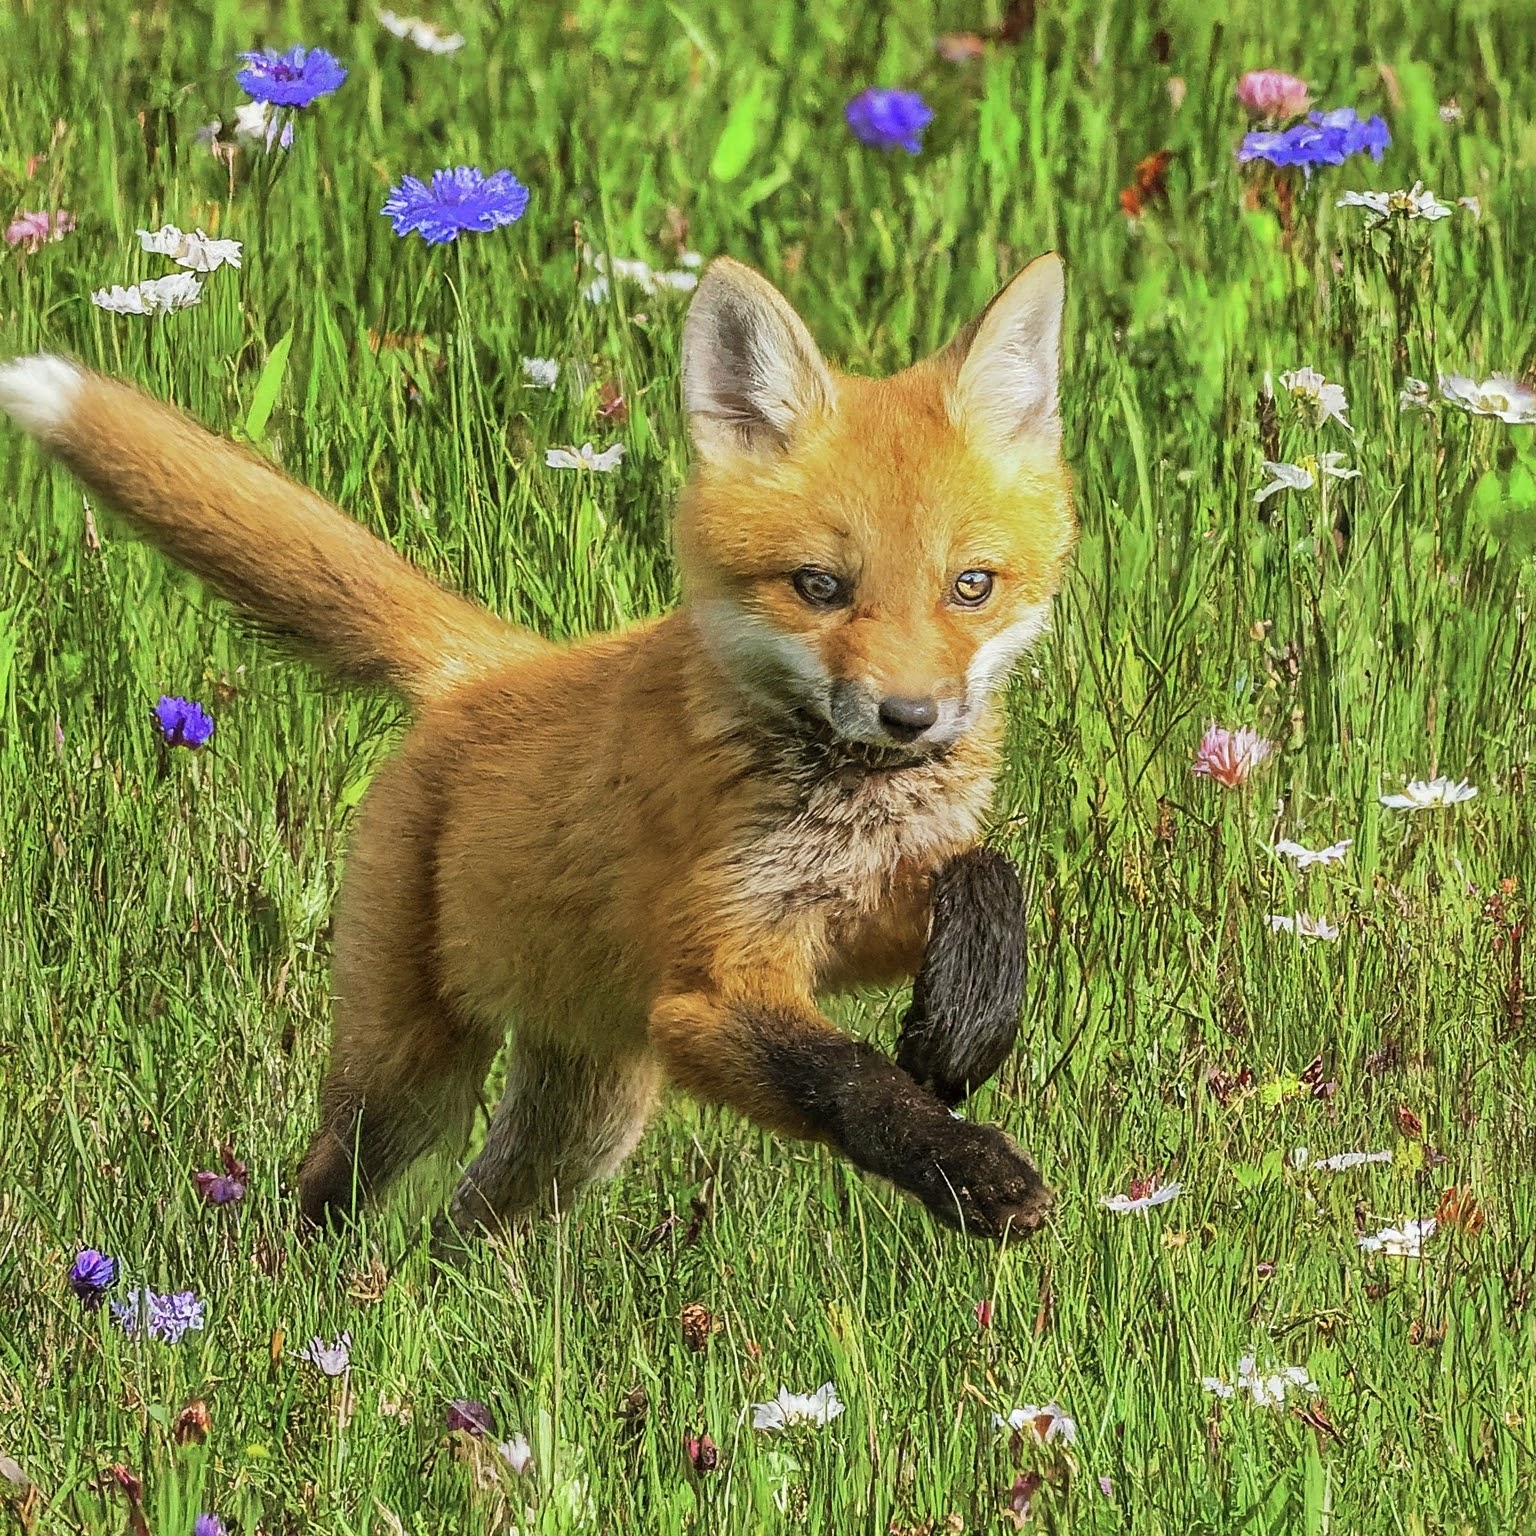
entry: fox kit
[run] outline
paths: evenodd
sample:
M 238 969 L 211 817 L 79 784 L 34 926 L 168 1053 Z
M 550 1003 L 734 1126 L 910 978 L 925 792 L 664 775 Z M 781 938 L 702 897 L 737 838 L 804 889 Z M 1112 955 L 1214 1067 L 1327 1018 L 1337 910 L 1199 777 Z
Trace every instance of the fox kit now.
M 1035 260 L 944 350 L 881 381 L 834 372 L 785 298 L 748 267 L 718 259 L 700 282 L 683 329 L 683 385 L 696 457 L 674 527 L 685 605 L 665 617 L 572 644 L 552 644 L 445 590 L 326 501 L 170 408 L 61 358 L 42 354 L 0 366 L 0 406 L 174 559 L 354 682 L 391 687 L 411 705 L 415 725 L 371 785 L 358 816 L 335 919 L 333 1043 L 319 1122 L 300 1171 L 301 1208 L 315 1222 L 344 1214 L 448 1132 L 466 1134 L 490 1060 L 512 1028 L 509 1078 L 482 1149 L 451 1197 L 449 1231 L 491 1228 L 615 1171 L 640 1138 L 664 1079 L 794 1137 L 819 1139 L 918 1197 L 940 1221 L 990 1238 L 1033 1230 L 1050 1211 L 1051 1193 L 1008 1135 L 950 1113 L 1012 1048 L 1022 999 L 1023 901 L 1013 869 L 977 842 L 1001 755 L 1000 685 L 1044 625 L 1075 532 L 1056 410 L 1063 268 L 1053 254 Z M 817 1007 L 819 993 L 916 976 L 896 1061 L 838 1032 Z

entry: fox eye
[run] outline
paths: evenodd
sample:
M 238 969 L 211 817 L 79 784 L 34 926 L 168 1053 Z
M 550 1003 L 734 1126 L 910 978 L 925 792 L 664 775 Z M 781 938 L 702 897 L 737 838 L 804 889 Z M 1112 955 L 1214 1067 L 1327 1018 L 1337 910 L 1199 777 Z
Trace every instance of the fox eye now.
M 811 606 L 822 608 L 844 607 L 851 598 L 851 584 L 833 573 L 816 567 L 806 566 L 793 572 L 792 580 L 798 595 Z
M 995 579 L 992 573 L 978 570 L 970 570 L 962 573 L 955 579 L 952 590 L 954 601 L 963 606 L 978 607 L 987 601 L 993 589 Z

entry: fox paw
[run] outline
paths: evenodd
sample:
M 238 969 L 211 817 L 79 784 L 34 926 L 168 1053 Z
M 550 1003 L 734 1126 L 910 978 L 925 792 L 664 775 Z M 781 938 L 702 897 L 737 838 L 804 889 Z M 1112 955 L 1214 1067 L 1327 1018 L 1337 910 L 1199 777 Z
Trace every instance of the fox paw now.
M 1054 1195 L 1011 1137 L 996 1127 L 955 1122 L 948 1144 L 941 1150 L 935 1168 L 936 1177 L 920 1193 L 932 1213 L 941 1221 L 972 1234 L 995 1239 L 1025 1236 L 1043 1224 L 1054 1206 Z
M 1011 863 L 991 849 L 976 848 L 950 861 L 936 878 L 930 936 L 914 986 L 912 1004 L 904 1018 L 896 1056 L 898 1065 L 948 1105 L 958 1104 L 999 1069 L 1016 1041 L 1024 986 L 1025 904 L 1019 878 Z

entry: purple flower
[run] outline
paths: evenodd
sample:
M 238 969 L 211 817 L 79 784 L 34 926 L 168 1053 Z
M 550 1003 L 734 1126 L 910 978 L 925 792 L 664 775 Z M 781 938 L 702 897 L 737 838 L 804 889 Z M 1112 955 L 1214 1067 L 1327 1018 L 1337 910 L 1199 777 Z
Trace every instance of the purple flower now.
M 1345 107 L 1322 113 L 1310 113 L 1306 120 L 1282 132 L 1266 131 L 1246 134 L 1238 153 L 1240 164 L 1261 158 L 1278 167 L 1300 166 L 1308 176 L 1314 166 L 1342 164 L 1350 155 L 1367 152 L 1378 162 L 1390 143 L 1390 134 L 1384 121 L 1378 116 L 1361 120 L 1353 109 Z
M 202 748 L 213 734 L 214 722 L 198 703 L 180 697 L 162 696 L 153 708 L 152 713 L 161 730 L 166 743 L 173 747 Z
M 70 1269 L 69 1282 L 74 1292 L 88 1310 L 98 1309 L 106 1292 L 115 1284 L 118 1276 L 118 1261 L 93 1248 L 88 1248 L 80 1251 Z
M 296 45 L 281 56 L 274 50 L 241 53 L 237 56 L 247 66 L 236 73 L 237 83 L 254 99 L 282 107 L 305 108 L 318 98 L 336 91 L 347 77 L 347 71 L 333 55 L 322 49 L 308 49 Z
M 932 121 L 934 114 L 917 92 L 871 87 L 851 99 L 845 106 L 845 117 L 855 136 L 864 144 L 884 150 L 902 149 L 911 155 L 921 152 L 921 132 Z
M 199 1513 L 196 1518 L 193 1529 L 193 1536 L 227 1536 L 227 1529 L 224 1523 L 218 1515 L 210 1512 Z
M 492 1434 L 493 1422 L 490 1410 L 482 1401 L 466 1399 L 454 1399 L 449 1403 L 446 1415 L 446 1423 L 449 1431 L 464 1431 L 479 1439 Z
M 110 1311 L 128 1335 L 136 1336 L 142 1326 L 151 1336 L 172 1344 L 180 1342 L 187 1330 L 199 1331 L 204 1327 L 205 1305 L 190 1291 L 160 1294 L 146 1288 L 129 1294 L 123 1301 L 112 1303 Z
M 224 1205 L 242 1200 L 247 1188 L 247 1166 L 235 1158 L 231 1147 L 226 1144 L 220 1154 L 224 1169 L 223 1173 L 200 1171 L 193 1174 L 194 1183 L 203 1199 L 215 1205 Z
M 312 1337 L 306 1346 L 298 1352 L 298 1357 L 311 1364 L 325 1376 L 335 1378 L 343 1375 L 349 1370 L 351 1336 L 349 1331 L 342 1331 L 329 1345 L 319 1336 Z
M 391 219 L 396 235 L 419 234 L 429 243 L 446 243 L 455 240 L 461 232 L 487 232 L 520 219 L 527 207 L 530 193 L 509 170 L 501 170 L 487 177 L 476 167 L 461 166 L 433 172 L 430 186 L 409 175 L 403 177 L 380 211 Z

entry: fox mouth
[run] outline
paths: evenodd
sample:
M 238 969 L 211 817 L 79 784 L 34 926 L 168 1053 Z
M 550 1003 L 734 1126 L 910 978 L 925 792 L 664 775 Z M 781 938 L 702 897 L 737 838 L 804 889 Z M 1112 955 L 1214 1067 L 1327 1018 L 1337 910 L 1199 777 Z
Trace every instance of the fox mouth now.
M 954 740 L 921 740 L 909 743 L 883 743 L 846 737 L 819 713 L 803 704 L 787 712 L 783 719 L 798 745 L 814 750 L 819 758 L 831 769 L 852 768 L 871 775 L 888 774 L 930 765 L 944 760 L 954 745 Z

